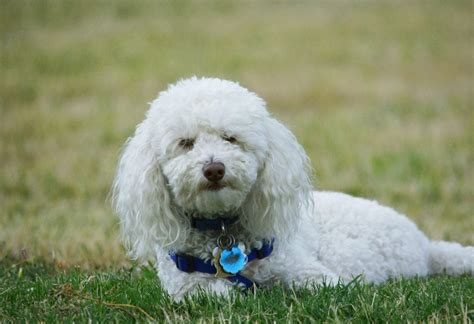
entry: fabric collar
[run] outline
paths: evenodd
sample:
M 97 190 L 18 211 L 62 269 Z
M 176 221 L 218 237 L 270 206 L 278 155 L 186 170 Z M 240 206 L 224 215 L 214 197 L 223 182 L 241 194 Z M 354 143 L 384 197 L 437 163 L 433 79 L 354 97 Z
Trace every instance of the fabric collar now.
M 213 230 L 221 230 L 223 224 L 226 227 L 230 226 L 237 222 L 238 218 L 238 216 L 234 216 L 232 217 L 220 217 L 213 219 L 208 219 L 191 217 L 191 227 L 196 229 L 200 231 Z
M 211 260 L 204 260 L 200 258 L 185 254 L 169 251 L 169 256 L 179 270 L 187 273 L 198 272 L 212 274 L 216 274 L 216 268 Z M 270 240 L 262 240 L 262 247 L 259 249 L 253 248 L 247 256 L 249 263 L 257 259 L 262 259 L 268 257 L 272 252 L 275 239 L 273 238 Z M 240 274 L 240 272 L 235 275 L 227 277 L 226 279 L 237 284 L 242 284 L 245 288 L 250 288 L 253 286 L 258 286 L 256 283 Z

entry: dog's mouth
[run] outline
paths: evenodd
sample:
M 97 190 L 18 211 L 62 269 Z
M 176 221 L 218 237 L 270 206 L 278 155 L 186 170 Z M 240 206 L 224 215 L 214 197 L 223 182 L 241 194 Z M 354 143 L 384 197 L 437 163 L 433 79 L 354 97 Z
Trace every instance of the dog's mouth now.
M 218 191 L 226 187 L 224 184 L 217 182 L 212 182 L 208 184 L 207 183 L 206 189 L 210 191 Z
M 220 181 L 216 182 L 210 181 L 204 181 L 206 182 L 201 182 L 198 186 L 197 190 L 200 192 L 217 192 L 222 190 L 226 188 L 231 190 L 235 190 L 237 189 L 234 184 L 230 181 Z

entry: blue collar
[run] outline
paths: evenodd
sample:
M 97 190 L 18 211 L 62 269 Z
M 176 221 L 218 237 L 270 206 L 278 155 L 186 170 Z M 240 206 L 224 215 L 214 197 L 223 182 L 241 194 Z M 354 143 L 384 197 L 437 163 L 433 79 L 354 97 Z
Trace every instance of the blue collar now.
M 198 272 L 212 274 L 216 274 L 217 270 L 211 260 L 204 260 L 200 258 L 185 254 L 181 254 L 169 251 L 169 256 L 174 262 L 177 268 L 182 271 L 187 273 Z M 262 259 L 269 256 L 273 250 L 273 244 L 275 239 L 274 238 L 269 241 L 267 240 L 262 240 L 262 247 L 259 249 L 252 249 L 247 256 L 248 260 L 248 263 L 256 259 Z M 247 289 L 257 284 L 238 273 L 225 279 L 238 284 L 243 284 Z
M 223 224 L 226 227 L 230 226 L 237 222 L 238 218 L 238 216 L 233 216 L 235 217 L 220 217 L 213 219 L 207 219 L 191 217 L 191 227 L 196 229 L 200 231 L 213 230 L 221 230 Z

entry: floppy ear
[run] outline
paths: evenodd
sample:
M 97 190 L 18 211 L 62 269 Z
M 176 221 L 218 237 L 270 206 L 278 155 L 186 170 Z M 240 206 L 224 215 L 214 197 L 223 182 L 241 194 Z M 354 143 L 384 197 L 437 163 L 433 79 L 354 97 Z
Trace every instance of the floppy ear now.
M 121 221 L 122 236 L 125 246 L 133 258 L 143 260 L 154 259 L 156 254 L 154 249 L 158 246 L 165 246 L 177 241 L 182 233 L 182 226 L 178 219 L 171 203 L 170 195 L 167 188 L 165 179 L 161 171 L 158 161 L 158 154 L 152 146 L 152 137 L 146 120 L 137 127 L 134 137 L 128 139 L 122 153 L 112 191 L 113 206 Z
M 279 239 L 284 239 L 293 233 L 301 214 L 301 208 L 312 208 L 312 186 L 310 176 L 310 166 L 309 161 L 303 149 L 294 136 L 286 127 L 273 118 L 267 118 L 265 125 L 269 148 L 264 167 L 260 174 L 256 184 L 249 195 L 248 200 L 244 207 L 244 225 L 251 232 L 266 238 L 275 236 Z

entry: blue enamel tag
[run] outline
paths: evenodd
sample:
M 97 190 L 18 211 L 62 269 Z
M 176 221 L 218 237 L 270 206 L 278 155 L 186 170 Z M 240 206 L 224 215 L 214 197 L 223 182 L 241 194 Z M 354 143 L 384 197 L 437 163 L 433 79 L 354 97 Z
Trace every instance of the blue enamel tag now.
M 231 249 L 226 249 L 222 250 L 220 256 L 219 263 L 224 271 L 235 275 L 244 268 L 247 263 L 248 258 L 242 250 L 235 244 Z

